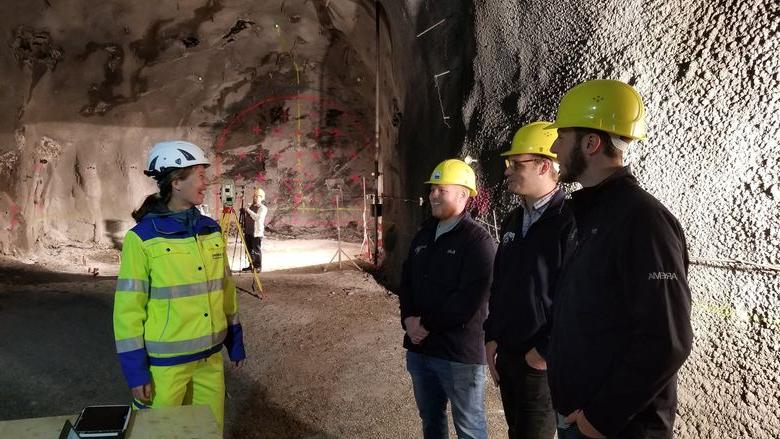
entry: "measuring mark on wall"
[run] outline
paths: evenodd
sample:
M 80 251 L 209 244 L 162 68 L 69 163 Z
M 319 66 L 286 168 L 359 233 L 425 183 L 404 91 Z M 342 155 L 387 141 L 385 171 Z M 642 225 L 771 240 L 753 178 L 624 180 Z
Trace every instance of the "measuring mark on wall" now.
M 300 72 L 299 67 L 293 52 L 294 48 L 294 44 L 290 49 L 285 49 L 286 44 L 283 36 L 281 28 L 278 24 L 274 24 L 275 28 L 277 31 L 282 49 L 288 53 L 294 66 L 296 77 L 296 86 L 298 91 L 300 92 Z M 301 101 L 296 99 L 296 127 L 294 139 L 295 139 L 294 148 L 301 148 L 301 137 L 302 133 L 301 124 Z M 299 185 L 294 195 L 295 199 L 305 203 L 305 199 L 303 195 L 304 188 Z M 298 155 L 296 158 L 296 167 L 299 173 L 303 168 L 303 164 Z
M 9 231 L 13 231 L 22 224 L 19 218 L 22 211 L 21 206 L 14 201 L 9 199 L 10 203 L 9 207 L 9 211 L 6 212 L 6 218 L 3 218 L 3 223 L 7 221 L 7 225 L 0 224 L 1 228 Z
M 214 146 L 216 151 L 234 160 L 263 163 L 266 159 L 272 168 L 286 169 L 297 172 L 276 178 L 267 179 L 266 170 L 253 166 L 234 169 L 232 173 L 239 183 L 246 176 L 248 184 L 264 185 L 269 200 L 273 200 L 275 215 L 280 224 L 292 224 L 332 215 L 331 200 L 321 195 L 320 169 L 334 175 L 346 173 L 344 179 L 348 186 L 354 189 L 360 181 L 358 169 L 350 169 L 350 161 L 359 158 L 360 152 L 372 145 L 367 131 L 359 114 L 351 110 L 340 101 L 318 94 L 306 95 L 295 94 L 291 95 L 274 95 L 258 101 L 236 114 L 223 129 Z M 339 126 L 315 126 L 323 113 L 319 107 L 337 109 L 343 120 Z M 303 129 L 297 129 L 302 120 L 283 116 L 295 108 L 300 105 L 302 114 L 307 115 L 313 126 Z M 362 210 L 357 209 L 340 209 L 353 216 Z M 246 133 L 231 141 L 233 133 Z M 246 138 L 252 139 L 249 144 L 245 143 Z M 277 191 L 285 194 L 279 198 Z M 215 205 L 220 205 L 216 198 Z M 270 111 L 274 114 L 266 115 Z

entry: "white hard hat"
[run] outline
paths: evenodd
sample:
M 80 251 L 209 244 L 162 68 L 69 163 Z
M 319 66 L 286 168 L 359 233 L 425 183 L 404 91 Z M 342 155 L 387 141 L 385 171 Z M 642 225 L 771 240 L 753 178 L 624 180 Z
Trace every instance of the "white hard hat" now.
M 149 154 L 146 169 L 144 172 L 145 175 L 157 178 L 164 174 L 168 170 L 178 168 L 184 168 L 197 165 L 204 165 L 209 166 L 210 162 L 206 157 L 204 152 L 201 148 L 194 144 L 186 141 L 175 140 L 173 141 L 166 141 L 155 144 Z

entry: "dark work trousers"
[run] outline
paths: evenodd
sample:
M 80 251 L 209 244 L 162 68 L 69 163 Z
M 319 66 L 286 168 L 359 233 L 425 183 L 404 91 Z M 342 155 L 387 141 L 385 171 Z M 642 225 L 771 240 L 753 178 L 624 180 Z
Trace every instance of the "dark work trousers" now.
M 262 237 L 255 237 L 249 234 L 245 234 L 245 238 L 246 244 L 252 259 L 252 264 L 257 272 L 261 271 L 262 263 L 262 256 L 261 249 Z
M 552 439 L 556 431 L 556 419 L 552 404 L 546 371 L 537 370 L 530 367 L 525 360 L 524 355 L 509 353 L 497 354 L 496 367 L 500 378 L 499 386 L 506 419 L 508 426 L 508 439 Z

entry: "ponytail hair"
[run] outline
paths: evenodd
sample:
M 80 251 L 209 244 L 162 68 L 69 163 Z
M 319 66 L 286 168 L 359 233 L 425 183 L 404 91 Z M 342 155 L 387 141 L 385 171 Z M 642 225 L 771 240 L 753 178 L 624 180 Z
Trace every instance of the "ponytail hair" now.
M 176 168 L 162 175 L 157 178 L 157 184 L 159 188 L 159 192 L 148 195 L 145 199 L 140 207 L 132 212 L 132 216 L 136 222 L 140 222 L 142 218 L 151 212 L 164 212 L 168 210 L 167 205 L 171 198 L 173 188 L 172 183 L 177 180 L 186 179 L 191 173 L 194 167 Z

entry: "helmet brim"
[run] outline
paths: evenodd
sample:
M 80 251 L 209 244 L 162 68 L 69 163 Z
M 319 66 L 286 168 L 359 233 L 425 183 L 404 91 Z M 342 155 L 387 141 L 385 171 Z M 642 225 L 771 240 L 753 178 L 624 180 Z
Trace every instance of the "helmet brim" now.
M 623 137 L 627 137 L 633 140 L 640 141 L 644 141 L 648 138 L 646 134 L 642 136 L 626 136 L 622 134 L 613 132 L 609 130 L 603 128 L 599 128 L 580 126 L 573 126 L 568 124 L 564 124 L 555 122 L 543 128 L 546 130 L 549 129 L 556 129 L 577 128 L 597 130 L 614 135 Z

